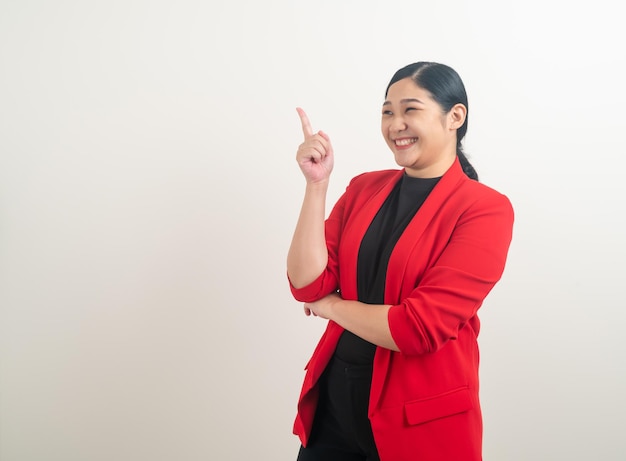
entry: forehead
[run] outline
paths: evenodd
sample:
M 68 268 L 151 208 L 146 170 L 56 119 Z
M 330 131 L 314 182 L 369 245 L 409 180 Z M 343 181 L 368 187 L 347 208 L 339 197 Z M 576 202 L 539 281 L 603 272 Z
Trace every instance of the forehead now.
M 433 101 L 430 93 L 426 90 L 420 87 L 410 78 L 406 78 L 394 83 L 389 88 L 385 102 L 394 103 L 399 103 L 403 100 L 408 99 L 417 99 L 425 103 Z

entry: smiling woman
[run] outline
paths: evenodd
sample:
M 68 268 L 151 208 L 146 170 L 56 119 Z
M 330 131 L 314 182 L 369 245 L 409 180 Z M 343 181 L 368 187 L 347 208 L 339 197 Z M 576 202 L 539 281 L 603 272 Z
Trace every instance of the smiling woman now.
M 383 105 L 382 122 L 382 133 L 389 147 L 395 156 L 396 163 L 405 168 L 408 176 L 425 178 L 442 176 L 455 160 L 456 152 L 457 129 L 465 122 L 467 110 L 465 105 L 458 103 L 448 111 L 444 112 L 428 91 L 417 86 L 411 78 L 403 78 L 389 87 L 387 99 Z
M 476 173 L 463 154 L 461 143 L 467 129 L 468 99 L 462 81 L 454 70 L 440 63 L 418 62 L 398 70 L 389 83 L 382 111 L 381 132 L 401 169 L 366 173 L 355 177 L 325 220 L 325 199 L 335 157 L 329 136 L 321 131 L 314 133 L 304 110 L 298 109 L 305 138 L 295 156 L 306 180 L 304 201 L 288 255 L 287 272 L 293 297 L 304 302 L 305 314 L 328 319 L 327 329 L 307 366 L 294 428 L 301 441 L 298 461 L 329 460 L 456 460 L 477 461 L 482 459 L 482 420 L 478 392 L 478 308 L 502 275 L 512 235 L 513 210 L 506 196 L 478 182 Z
M 448 136 L 443 139 L 448 142 L 454 139 L 456 146 L 451 149 L 449 145 L 440 146 L 440 153 L 444 152 L 455 151 L 465 173 L 472 179 L 478 179 L 477 173 L 466 158 L 462 148 L 462 141 L 467 131 L 468 123 L 468 99 L 464 85 L 458 73 L 448 66 L 432 63 L 421 62 L 409 65 L 397 71 L 389 83 L 386 93 L 387 99 L 383 105 L 383 116 L 382 127 L 383 135 L 393 152 L 395 147 L 390 143 L 389 130 L 392 126 L 385 122 L 393 115 L 391 111 L 392 105 L 391 100 L 394 94 L 415 94 L 415 97 L 408 97 L 400 100 L 402 106 L 399 110 L 407 113 L 412 111 L 419 110 L 426 113 L 421 115 L 421 122 L 415 124 L 425 129 L 425 117 L 433 119 L 433 130 L 442 129 Z M 436 127 L 438 119 L 442 127 Z M 428 136 L 432 143 L 434 137 Z

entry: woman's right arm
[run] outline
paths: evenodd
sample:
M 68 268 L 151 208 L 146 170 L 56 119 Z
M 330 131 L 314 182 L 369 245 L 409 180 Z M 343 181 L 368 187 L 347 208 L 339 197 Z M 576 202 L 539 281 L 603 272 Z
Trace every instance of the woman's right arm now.
M 328 255 L 325 236 L 325 205 L 329 179 L 333 166 L 334 159 L 332 147 L 329 137 L 321 131 L 313 133 L 307 114 L 300 108 L 296 108 L 301 121 L 305 141 L 299 146 L 296 157 L 299 166 L 306 179 L 306 189 L 301 209 L 287 257 L 287 274 L 292 285 L 297 289 L 312 283 L 326 268 L 328 261 Z

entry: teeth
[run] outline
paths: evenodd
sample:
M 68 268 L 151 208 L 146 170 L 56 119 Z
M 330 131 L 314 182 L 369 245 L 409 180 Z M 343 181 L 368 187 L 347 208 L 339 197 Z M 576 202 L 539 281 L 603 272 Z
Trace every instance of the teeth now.
M 395 144 L 398 146 L 406 146 L 416 142 L 417 140 L 417 138 L 410 138 L 408 139 L 401 139 L 395 140 Z

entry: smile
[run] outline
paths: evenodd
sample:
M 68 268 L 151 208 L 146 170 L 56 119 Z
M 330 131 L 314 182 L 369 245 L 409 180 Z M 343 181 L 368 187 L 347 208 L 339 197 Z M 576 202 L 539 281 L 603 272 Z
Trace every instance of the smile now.
M 418 138 L 401 138 L 403 139 L 398 139 L 394 140 L 395 145 L 399 147 L 404 147 L 408 146 L 417 142 Z

